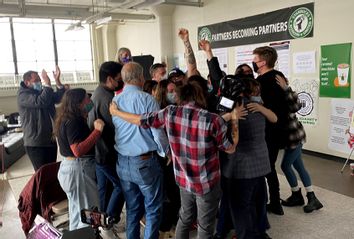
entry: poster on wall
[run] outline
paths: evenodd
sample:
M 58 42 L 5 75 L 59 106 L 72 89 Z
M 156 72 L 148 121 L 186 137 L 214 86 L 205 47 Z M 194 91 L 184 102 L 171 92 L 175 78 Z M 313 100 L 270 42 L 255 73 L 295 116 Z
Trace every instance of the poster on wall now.
M 310 3 L 282 9 L 257 15 L 214 24 L 205 26 L 198 27 L 198 40 L 204 39 L 210 41 L 212 48 L 218 48 L 243 45 L 266 42 L 288 40 L 292 39 L 313 37 L 314 27 L 314 2 Z
M 308 74 L 315 73 L 316 71 L 315 63 L 316 65 L 315 56 L 315 51 L 309 51 L 307 52 L 298 52 L 293 54 L 293 73 L 296 74 Z
M 352 43 L 346 43 L 342 44 L 326 45 L 321 46 L 321 52 L 320 75 L 320 97 L 346 98 L 350 98 L 351 86 L 351 72 L 350 68 L 351 64 L 351 53 Z
M 331 102 L 330 128 L 328 147 L 333 150 L 348 154 L 354 146 L 354 117 L 353 113 L 354 107 L 354 101 L 346 99 L 332 99 Z
M 297 112 L 297 116 L 300 122 L 305 126 L 316 126 L 318 119 L 318 107 L 319 93 L 318 95 L 319 89 L 319 80 L 317 79 L 305 78 L 307 79 L 298 79 L 290 80 L 290 85 L 293 90 L 298 93 L 298 99 L 301 104 L 301 109 Z
M 256 48 L 263 46 L 265 46 L 265 44 L 250 44 L 252 45 L 239 46 L 235 47 L 235 69 L 232 71 L 235 71 L 237 67 L 238 66 L 242 64 L 247 64 L 253 69 L 252 65 L 253 57 L 253 50 Z
M 285 76 L 285 77 L 289 78 L 290 60 L 290 41 L 286 41 L 282 42 L 279 42 L 271 43 L 268 45 L 272 47 L 277 51 L 278 57 L 278 58 L 274 68 L 277 70 L 282 72 Z
M 214 57 L 217 57 L 218 59 L 221 70 L 228 74 L 228 52 L 227 48 L 219 48 L 217 49 L 213 49 L 213 53 Z
M 275 66 L 275 69 L 280 71 L 287 77 L 289 77 L 290 59 L 290 43 L 289 41 L 285 41 L 283 42 L 275 42 L 263 44 L 254 44 L 242 46 L 239 46 L 235 47 L 235 63 L 236 67 L 240 65 L 245 63 L 247 64 L 253 69 L 252 65 L 253 57 L 253 50 L 256 48 L 264 46 L 270 46 L 274 48 L 277 52 L 278 56 L 278 59 Z M 257 74 L 255 74 L 256 78 Z

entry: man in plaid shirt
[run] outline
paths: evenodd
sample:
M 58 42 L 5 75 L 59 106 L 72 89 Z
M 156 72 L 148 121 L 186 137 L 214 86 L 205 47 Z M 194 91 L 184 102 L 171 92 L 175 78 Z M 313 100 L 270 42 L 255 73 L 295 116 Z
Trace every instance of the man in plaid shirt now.
M 201 87 L 195 82 L 190 82 L 177 90 L 177 94 L 179 98 L 180 106 L 175 106 L 171 105 L 158 112 L 153 112 L 140 115 L 134 115 L 117 110 L 116 106 L 111 106 L 110 110 L 113 115 L 118 116 L 130 122 L 141 126 L 145 128 L 151 127 L 155 128 L 166 127 L 168 137 L 171 149 L 176 181 L 180 188 L 181 204 L 180 215 L 176 230 L 176 238 L 189 238 L 189 229 L 198 214 L 198 238 L 208 239 L 213 236 L 216 215 L 221 192 L 220 185 L 220 167 L 218 154 L 218 150 L 222 150 L 228 153 L 234 152 L 238 139 L 237 114 L 236 109 L 231 113 L 232 127 L 232 140 L 229 140 L 227 133 L 227 126 L 225 122 L 219 115 L 211 113 L 205 110 L 206 104 L 206 100 L 203 95 Z

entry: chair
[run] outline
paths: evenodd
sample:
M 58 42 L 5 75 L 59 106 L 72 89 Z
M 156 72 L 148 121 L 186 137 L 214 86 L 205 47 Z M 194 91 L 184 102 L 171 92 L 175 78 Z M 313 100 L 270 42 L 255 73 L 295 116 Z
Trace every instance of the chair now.
M 53 163 L 42 166 L 31 178 L 24 188 L 20 195 L 18 202 L 19 215 L 22 223 L 22 228 L 27 236 L 37 214 L 41 215 L 45 219 L 50 222 L 57 221 L 57 217 L 64 215 L 68 210 L 66 205 L 65 207 L 66 194 L 62 189 L 57 178 L 60 162 Z

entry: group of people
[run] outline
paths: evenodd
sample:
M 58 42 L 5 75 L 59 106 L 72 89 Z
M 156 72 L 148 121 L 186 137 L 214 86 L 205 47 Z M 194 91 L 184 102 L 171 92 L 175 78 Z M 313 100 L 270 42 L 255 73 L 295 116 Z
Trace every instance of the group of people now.
M 306 190 L 308 201 L 303 210 L 308 213 L 323 207 L 314 194 L 310 177 L 304 166 L 301 156 L 302 145 L 306 137 L 304 129 L 295 114 L 300 106 L 295 92 L 290 88 L 287 80 L 282 73 L 273 68 L 278 55 L 272 47 L 259 47 L 254 50 L 253 70 L 246 64 L 238 66 L 234 75 L 227 75 L 221 71 L 217 58 L 213 56 L 211 45 L 206 39 L 199 42 L 199 46 L 206 53 L 209 72 L 208 79 L 204 79 L 198 71 L 194 53 L 190 43 L 188 30 L 180 29 L 178 35 L 184 44 L 187 72 L 174 68 L 167 74 L 165 63 L 156 63 L 150 67 L 151 80 L 144 79 L 142 66 L 132 61 L 130 50 L 122 47 L 117 54 L 117 61 L 102 62 L 99 71 L 99 84 L 91 97 L 83 88 L 70 89 L 61 84 L 59 67 L 54 74 L 57 89 L 55 93 L 46 71 L 42 72 L 43 85 L 37 72 L 31 71 L 25 73 L 18 94 L 18 105 L 23 127 L 25 148 L 35 170 L 48 163 L 57 161 L 57 147 L 62 159 L 57 178 L 69 201 L 70 231 L 85 226 L 80 219 L 80 210 L 97 206 L 117 223 L 121 220 L 121 215 L 124 204 L 126 208 L 126 235 L 128 239 L 140 238 L 140 222 L 144 222 L 145 229 L 144 238 L 158 238 L 174 229 L 176 238 L 189 238 L 190 229 L 196 226 L 199 238 L 225 238 L 233 228 L 237 239 L 270 238 L 266 232 L 270 227 L 267 217 L 267 211 L 279 215 L 284 215 L 283 206 L 299 206 L 305 204 L 293 167 L 298 172 Z M 281 201 L 279 185 L 275 164 L 280 149 L 286 149 L 281 166 L 293 192 L 289 198 Z M 222 106 L 222 98 L 232 99 L 231 107 Z M 268 200 L 266 182 L 269 189 L 269 205 Z M 253 71 L 259 75 L 255 80 Z

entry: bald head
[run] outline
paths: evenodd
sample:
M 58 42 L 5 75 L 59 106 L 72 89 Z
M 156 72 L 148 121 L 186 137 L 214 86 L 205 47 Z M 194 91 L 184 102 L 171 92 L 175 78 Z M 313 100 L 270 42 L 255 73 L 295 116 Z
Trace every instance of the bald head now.
M 129 84 L 142 86 L 144 82 L 143 71 L 143 69 L 141 65 L 135 62 L 129 62 L 123 66 L 121 73 L 122 78 L 125 83 Z

